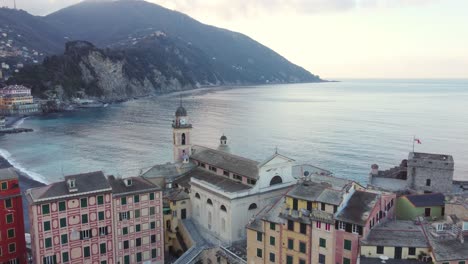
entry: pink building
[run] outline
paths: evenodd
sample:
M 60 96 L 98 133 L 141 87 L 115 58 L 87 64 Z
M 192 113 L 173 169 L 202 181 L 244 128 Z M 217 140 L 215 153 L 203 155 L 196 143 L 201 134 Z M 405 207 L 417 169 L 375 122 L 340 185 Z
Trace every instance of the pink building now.
M 164 251 L 162 217 L 162 192 L 159 187 L 140 177 L 117 179 L 110 175 L 108 179 L 113 191 L 113 209 L 114 229 L 115 259 L 116 263 L 126 264 L 135 263 L 156 263 L 160 264 L 164 263 Z
M 112 188 L 102 172 L 94 172 L 85 174 L 66 176 L 64 181 L 54 183 L 47 186 L 27 190 L 27 197 L 29 204 L 30 227 L 33 259 L 33 263 L 42 264 L 65 263 L 82 263 L 111 264 L 115 263 L 114 252 L 112 205 Z

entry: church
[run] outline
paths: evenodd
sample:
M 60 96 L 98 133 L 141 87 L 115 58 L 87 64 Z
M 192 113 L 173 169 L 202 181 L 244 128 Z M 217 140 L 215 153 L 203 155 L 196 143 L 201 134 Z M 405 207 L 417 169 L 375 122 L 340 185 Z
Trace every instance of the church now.
M 298 179 L 306 174 L 315 174 L 328 175 L 330 172 L 311 166 L 297 166 L 294 160 L 278 153 L 277 151 L 263 161 L 257 161 L 230 153 L 226 136 L 222 135 L 220 139 L 220 146 L 215 149 L 194 144 L 191 137 L 192 127 L 187 110 L 181 104 L 175 112 L 175 118 L 172 124 L 173 138 L 173 163 L 156 165 L 141 175 L 154 183 L 167 188 L 184 188 L 190 195 L 190 208 L 180 213 L 182 219 L 189 218 L 198 225 L 202 234 L 226 245 L 237 241 L 246 239 L 246 231 L 245 227 L 249 222 L 261 209 L 275 201 L 282 195 L 287 192 L 292 185 L 296 184 Z

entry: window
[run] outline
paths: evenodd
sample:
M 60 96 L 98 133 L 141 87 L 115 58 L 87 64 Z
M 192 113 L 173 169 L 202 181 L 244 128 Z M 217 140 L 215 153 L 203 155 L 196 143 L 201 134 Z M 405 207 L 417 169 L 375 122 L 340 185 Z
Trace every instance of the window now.
M 426 182 L 426 186 L 431 186 L 431 179 L 427 179 Z
M 376 254 L 384 254 L 384 247 L 382 246 L 377 246 L 376 252 L 378 253 Z
M 157 253 L 156 249 L 152 249 L 151 254 L 151 258 L 156 258 L 157 256 L 156 251 Z
M 67 244 L 68 242 L 68 235 L 66 234 L 62 234 L 61 237 L 61 244 Z
M 282 179 L 281 177 L 277 175 L 278 176 L 275 176 L 271 179 L 270 184 L 270 186 L 278 184 L 281 184 L 282 183 Z
M 101 243 L 100 246 L 100 254 L 105 254 L 106 252 L 106 243 Z
M 97 195 L 97 204 L 100 205 L 104 204 L 104 196 L 103 195 L 99 195 L 98 197 Z
M 139 197 L 140 199 L 139 195 L 134 195 L 134 203 L 139 203 L 140 200 Z
M 209 165 L 209 170 L 214 171 L 212 172 L 216 172 L 217 171 L 216 167 L 210 166 Z
M 66 209 L 66 202 L 64 201 L 62 201 L 58 203 L 59 205 L 59 211 L 65 211 Z
M 242 176 L 235 174 L 234 173 L 233 178 L 237 180 L 242 181 Z
M 139 247 L 141 246 L 141 238 L 137 238 L 135 241 L 136 246 Z
M 151 243 L 156 243 L 156 235 L 151 235 Z
M 275 244 L 275 237 L 271 236 L 270 237 L 270 245 L 274 246 Z
M 87 206 L 87 202 L 88 202 L 87 198 L 83 198 L 80 200 L 81 208 L 86 208 Z
M 344 240 L 344 249 L 347 250 L 351 250 L 352 246 L 352 244 L 350 240 Z
M 103 227 L 99 227 L 99 234 L 100 236 L 104 236 L 108 234 L 107 229 L 107 227 L 105 226 Z
M 275 230 L 276 228 L 276 224 L 274 223 L 270 223 L 270 230 Z
M 49 204 L 44 204 L 46 205 L 42 205 L 42 214 L 49 214 L 50 212 L 50 208 Z M 11 201 L 12 200 L 9 199 L 5 200 L 5 205 L 7 201 L 10 201 L 10 205 L 9 207 L 11 207 Z M 9 206 L 5 206 L 7 207 Z
M 465 261 L 459 261 L 458 264 L 465 264 Z
M 262 233 L 261 232 L 257 232 L 257 241 L 260 241 L 261 243 L 262 239 Z
M 298 209 L 298 199 L 295 199 L 294 197 L 293 202 L 293 208 L 292 209 L 297 211 Z
M 83 249 L 83 255 L 86 259 L 86 257 L 90 257 L 90 248 L 89 246 L 85 246 Z
M 262 258 L 263 256 L 263 254 L 262 249 L 257 248 L 257 257 Z
M 130 256 L 129 255 L 125 255 L 124 258 L 124 264 L 130 264 Z
M 326 259 L 325 255 L 321 254 L 319 254 L 319 261 L 318 259 L 319 264 L 325 264 Z
M 338 230 L 345 230 L 346 226 L 346 224 L 345 223 L 340 221 L 339 224 L 338 228 L 340 229 Z
M 358 226 L 354 224 L 352 226 L 352 233 L 358 233 Z
M 67 226 L 67 219 L 65 218 L 60 218 L 59 222 L 60 220 L 60 227 L 62 228 Z
M 257 184 L 256 183 L 256 180 L 252 179 L 247 179 L 247 183 L 253 185 Z
M 7 237 L 10 238 L 14 238 L 15 236 L 15 230 L 13 227 L 12 229 L 8 229 L 7 232 Z
M 130 213 L 128 212 L 120 212 L 119 215 L 119 219 L 120 221 L 130 219 Z
M 324 211 L 326 210 L 326 204 L 325 203 L 321 203 L 321 210 Z
M 425 216 L 427 217 L 431 216 L 431 208 L 425 208 Z
M 91 232 L 90 230 L 83 230 L 81 231 L 80 232 L 80 240 L 88 239 L 92 237 Z
M 252 203 L 251 205 L 250 203 L 248 210 L 252 210 L 257 209 L 257 207 L 256 203 Z
M 150 215 L 155 215 L 155 207 L 151 207 L 149 208 L 150 210 Z
M 292 239 L 288 239 L 288 249 L 289 249 L 293 250 L 294 248 L 294 240 Z
M 213 203 L 211 199 L 207 199 L 207 204 L 212 205 L 213 205 Z
M 137 208 L 134 212 L 134 216 L 135 218 L 139 218 L 140 216 L 140 210 L 138 209 Z
M 13 221 L 14 217 L 13 219 L 13 214 L 7 214 L 6 217 L 6 223 L 8 224 L 13 223 L 14 219 Z
M 108 261 L 104 260 L 99 263 L 101 264 L 107 264 L 107 262 Z
M 288 230 L 293 231 L 294 231 L 294 221 L 290 220 L 288 220 Z
M 221 205 L 220 209 L 225 212 L 227 212 L 227 210 L 225 206 L 223 205 Z
M 321 238 L 320 237 L 319 242 L 320 247 L 326 248 L 326 239 Z
M 88 223 L 88 215 L 87 214 L 83 214 L 81 218 L 82 219 L 81 223 L 84 224 Z
M 351 264 L 351 262 L 349 258 L 343 258 L 343 264 Z
M 416 248 L 414 247 L 409 247 L 408 252 L 408 254 L 413 256 L 416 255 Z
M 126 197 L 122 197 L 121 200 L 121 205 L 126 205 L 127 203 Z
M 150 193 L 149 196 L 149 200 L 155 200 L 155 194 L 154 193 Z
M 275 262 L 275 254 L 273 253 L 271 253 L 270 252 L 269 257 L 270 262 Z
M 137 262 L 141 262 L 142 260 L 142 253 L 140 252 L 139 251 L 136 255 L 136 260 Z
M 150 227 L 151 229 L 155 229 L 155 222 L 154 221 L 150 223 Z
M 287 256 L 286 259 L 286 264 L 293 264 L 293 256 Z
M 327 223 L 325 226 L 325 230 L 328 231 L 330 231 L 331 227 L 331 226 L 332 225 Z
M 48 248 L 52 247 L 52 238 L 45 238 L 45 248 Z
M 46 264 L 55 264 L 57 263 L 56 258 L 56 257 L 54 254 L 53 256 L 49 256 L 43 257 L 43 263 Z
M 1 183 L 1 188 L 2 190 L 6 190 L 8 187 L 8 183 L 5 181 Z
M 49 231 L 51 230 L 51 226 L 50 221 L 44 221 L 43 226 L 44 231 Z
M 123 245 L 124 249 L 128 249 L 129 247 L 129 242 L 130 241 L 127 240 L 123 241 Z
M 306 253 L 306 243 L 302 242 L 300 242 L 299 245 L 299 251 L 302 253 Z
M 68 262 L 69 260 L 69 253 L 67 252 L 63 252 L 62 255 L 62 262 Z
M 306 224 L 302 223 L 300 223 L 300 233 L 305 234 L 306 234 L 307 227 Z
M 141 225 L 139 224 L 137 224 L 135 228 L 136 230 L 136 232 L 140 232 L 141 230 Z
M 225 170 L 223 171 L 223 175 L 229 177 L 229 172 Z

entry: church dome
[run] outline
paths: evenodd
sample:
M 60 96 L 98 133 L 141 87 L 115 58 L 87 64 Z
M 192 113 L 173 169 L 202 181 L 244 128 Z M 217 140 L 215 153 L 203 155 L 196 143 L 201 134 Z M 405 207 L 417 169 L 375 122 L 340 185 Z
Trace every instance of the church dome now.
M 185 108 L 183 106 L 179 106 L 176 111 L 175 115 L 177 116 L 175 117 L 186 116 L 187 116 L 187 112 Z
M 222 135 L 220 139 L 221 140 L 222 140 L 226 141 L 227 139 L 228 138 L 224 135 Z

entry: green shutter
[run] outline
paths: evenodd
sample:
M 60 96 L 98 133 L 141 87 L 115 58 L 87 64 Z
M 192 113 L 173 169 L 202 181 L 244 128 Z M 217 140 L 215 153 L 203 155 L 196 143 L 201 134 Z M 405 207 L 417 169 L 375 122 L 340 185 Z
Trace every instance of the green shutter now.
M 81 208 L 86 208 L 87 206 L 87 198 L 83 198 L 79 201 L 81 201 Z
M 100 246 L 100 254 L 105 254 L 106 252 L 106 243 L 101 243 Z
M 271 236 L 270 237 L 270 245 L 274 246 L 275 244 L 275 237 Z
M 50 212 L 49 204 L 44 204 L 46 205 L 42 205 L 42 214 L 49 214 Z M 6 199 L 5 202 L 7 201 Z M 11 204 L 11 201 L 10 202 Z
M 98 219 L 100 220 L 104 220 L 105 216 L 104 218 L 104 212 L 98 212 Z
M 140 201 L 139 197 L 140 199 L 139 195 L 134 195 L 134 203 L 139 203 L 139 199 Z
M 44 231 L 48 231 L 52 229 L 51 228 L 50 221 L 44 221 Z
M 270 223 L 270 228 L 271 230 L 275 230 L 276 228 L 276 224 L 274 223 Z
M 60 203 L 59 201 L 59 211 L 65 211 L 66 209 L 66 202 L 65 201 L 61 201 Z
M 257 257 L 263 258 L 261 257 L 263 257 L 262 250 L 263 249 L 257 248 Z
M 8 186 L 7 182 L 2 182 L 1 184 L 1 188 L 2 190 L 6 190 L 8 187 Z
M 260 241 L 261 243 L 262 239 L 262 233 L 261 232 L 257 232 L 257 241 Z
M 100 205 L 104 204 L 104 198 L 101 194 L 100 196 L 97 196 L 97 200 L 99 206 Z
M 140 232 L 141 230 L 141 226 L 142 225 L 138 224 L 136 226 L 136 232 Z
M 63 252 L 62 255 L 62 262 L 68 262 L 69 260 L 69 253 L 67 252 Z
M 288 249 L 294 249 L 294 240 L 290 239 L 288 239 Z
M 138 209 L 136 210 L 135 211 L 135 218 L 139 218 L 140 216 L 140 210 Z
M 306 253 L 306 243 L 302 242 L 301 241 L 299 245 L 301 246 L 299 248 L 301 253 Z
M 84 257 L 89 257 L 90 255 L 90 248 L 91 247 L 87 246 L 83 248 L 83 253 Z
M 152 257 L 152 258 L 156 258 L 157 256 L 157 250 L 156 249 L 152 249 L 151 253 Z
M 352 246 L 352 244 L 350 240 L 344 240 L 344 249 L 347 250 L 351 250 Z
M 150 226 L 151 224 L 151 229 L 155 229 L 155 222 L 153 222 L 155 221 L 151 222 Z
M 286 261 L 287 259 L 286 264 L 293 264 L 293 256 L 287 256 L 287 257 Z
M 351 262 L 349 258 L 343 258 L 343 264 L 351 264 Z
M 45 247 L 48 248 L 52 247 L 52 238 L 46 238 L 45 241 Z
M 139 251 L 136 255 L 136 260 L 137 262 L 141 262 L 142 260 L 142 253 L 140 252 Z
M 155 198 L 155 197 L 154 193 L 151 193 L 149 194 L 150 200 L 154 200 Z
M 320 247 L 326 248 L 326 239 L 320 238 Z
M 121 205 L 126 205 L 127 204 L 126 199 L 126 197 L 122 197 L 121 200 Z
M 83 214 L 82 217 L 82 224 L 88 223 L 88 215 L 87 214 Z
M 127 235 L 128 233 L 128 227 L 124 227 L 123 230 L 123 235 Z
M 63 244 L 67 244 L 68 242 L 68 238 L 67 234 L 62 234 L 61 237 L 61 243 Z
M 124 256 L 124 264 L 130 264 L 130 257 L 131 256 L 128 255 Z
M 6 222 L 8 223 L 12 223 L 13 221 L 13 214 L 8 214 L 6 217 Z
M 60 227 L 62 228 L 67 226 L 67 219 L 65 218 L 61 218 L 60 221 Z

